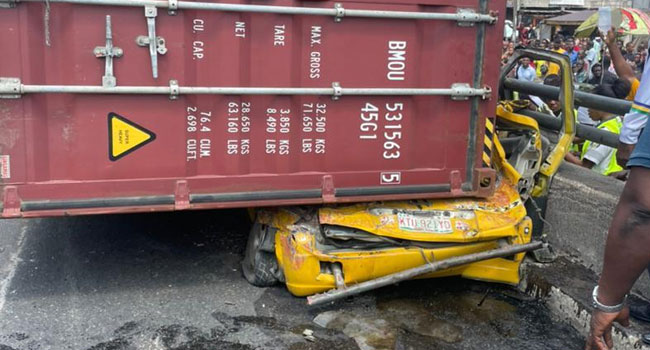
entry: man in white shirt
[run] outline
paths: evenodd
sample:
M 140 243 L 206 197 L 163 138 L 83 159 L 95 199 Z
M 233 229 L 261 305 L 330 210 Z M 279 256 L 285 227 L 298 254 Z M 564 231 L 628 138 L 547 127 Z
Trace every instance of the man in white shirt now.
M 618 156 L 623 163 L 627 161 L 639 140 L 641 133 L 645 128 L 650 110 L 650 72 L 648 68 L 648 64 L 646 64 L 639 87 L 634 98 L 634 101 L 629 113 L 625 117 L 620 137 L 619 154 Z M 639 150 L 640 153 L 647 154 L 650 150 L 642 152 Z
M 517 71 L 517 79 L 524 81 L 533 82 L 536 76 L 536 72 L 535 68 L 531 67 L 530 63 L 530 59 L 526 57 L 520 59 L 519 64 Z
M 579 124 L 581 124 L 589 126 L 597 126 L 598 124 L 597 122 L 590 118 L 589 113 L 589 109 L 585 107 L 581 106 L 577 108 L 577 119 Z
M 594 65 L 594 64 L 598 62 L 598 52 L 593 43 L 588 43 L 587 46 L 586 56 L 585 58 L 588 62 L 590 67 Z

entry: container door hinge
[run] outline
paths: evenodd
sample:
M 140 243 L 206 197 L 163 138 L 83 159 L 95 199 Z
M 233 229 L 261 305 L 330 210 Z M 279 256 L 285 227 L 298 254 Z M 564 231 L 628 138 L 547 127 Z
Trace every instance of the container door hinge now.
M 0 8 L 15 8 L 18 1 L 19 0 L 0 0 Z
M 324 203 L 334 203 L 336 198 L 335 195 L 335 190 L 333 178 L 331 175 L 325 175 L 322 179 L 322 198 Z
M 190 208 L 189 187 L 186 180 L 176 181 L 176 185 L 174 199 L 175 203 L 174 204 L 174 210 L 184 210 Z
M 2 217 L 21 217 L 21 201 L 18 195 L 17 187 L 13 186 L 8 186 L 4 188 L 3 195 L 3 206 Z
M 114 76 L 113 63 L 113 58 L 117 58 L 122 57 L 123 51 L 121 48 L 113 46 L 113 42 L 111 20 L 111 16 L 107 15 L 106 18 L 106 39 L 105 46 L 101 47 L 100 45 L 93 50 L 95 57 L 105 59 L 105 73 L 102 79 L 102 87 L 116 87 L 116 77 Z
M 148 46 L 151 59 L 152 75 L 154 79 L 158 79 L 158 54 L 163 55 L 167 54 L 167 49 L 165 45 L 165 39 L 162 37 L 156 36 L 156 26 L 157 8 L 154 6 L 145 6 L 145 16 L 147 21 L 148 35 L 137 36 L 136 41 L 137 45 L 144 47 Z
M 18 78 L 0 78 L 0 99 L 13 99 L 20 98 L 22 93 L 22 89 L 21 80 Z

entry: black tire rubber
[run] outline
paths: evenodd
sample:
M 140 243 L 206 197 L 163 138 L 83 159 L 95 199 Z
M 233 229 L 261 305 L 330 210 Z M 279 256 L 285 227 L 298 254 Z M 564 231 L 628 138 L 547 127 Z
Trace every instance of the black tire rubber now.
M 260 247 L 266 233 L 266 228 L 262 224 L 255 222 L 251 228 L 242 265 L 242 271 L 246 280 L 253 285 L 260 287 L 266 287 L 274 285 L 279 282 L 276 276 L 278 268 L 277 260 L 274 254 L 269 252 L 260 250 Z

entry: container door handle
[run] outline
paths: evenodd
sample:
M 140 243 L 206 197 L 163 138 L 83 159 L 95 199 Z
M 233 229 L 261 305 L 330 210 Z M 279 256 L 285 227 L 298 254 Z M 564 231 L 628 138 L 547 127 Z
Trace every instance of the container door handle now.
M 105 58 L 105 73 L 102 79 L 102 87 L 116 87 L 116 78 L 113 69 L 113 59 L 121 57 L 123 55 L 123 51 L 121 48 L 113 46 L 113 40 L 111 24 L 111 16 L 107 15 L 106 18 L 106 31 L 105 46 L 103 47 L 98 46 L 94 50 L 94 55 L 98 58 Z
M 138 36 L 136 39 L 136 43 L 140 46 L 148 46 L 151 59 L 152 75 L 154 79 L 158 79 L 158 54 L 163 55 L 167 52 L 164 38 L 156 36 L 156 26 L 157 8 L 154 6 L 145 6 L 145 15 L 147 22 L 148 35 L 144 36 Z

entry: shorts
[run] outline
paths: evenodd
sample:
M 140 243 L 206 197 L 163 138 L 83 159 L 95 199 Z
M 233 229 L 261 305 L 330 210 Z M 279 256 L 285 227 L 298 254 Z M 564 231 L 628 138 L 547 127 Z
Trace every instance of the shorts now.
M 639 167 L 650 168 L 650 131 L 647 131 L 648 127 L 641 132 L 639 140 L 634 149 L 627 164 L 627 167 Z

